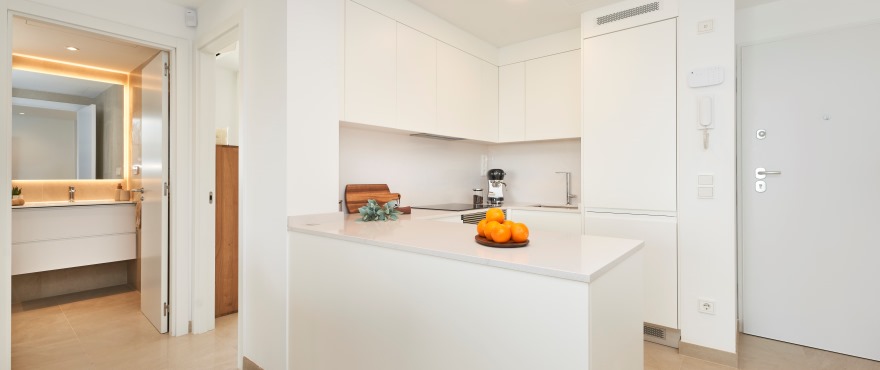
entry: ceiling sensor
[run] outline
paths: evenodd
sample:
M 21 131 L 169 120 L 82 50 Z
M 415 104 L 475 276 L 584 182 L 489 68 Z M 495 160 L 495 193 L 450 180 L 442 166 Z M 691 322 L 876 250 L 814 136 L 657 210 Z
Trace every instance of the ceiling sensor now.
M 71 46 L 67 46 L 66 49 L 70 51 L 78 51 L 79 49 L 77 47 Z

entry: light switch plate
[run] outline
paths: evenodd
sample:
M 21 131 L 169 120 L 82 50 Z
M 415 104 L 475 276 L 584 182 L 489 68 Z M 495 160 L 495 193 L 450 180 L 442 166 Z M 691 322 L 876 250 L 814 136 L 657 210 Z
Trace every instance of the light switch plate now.
M 714 185 L 714 175 L 712 174 L 699 174 L 698 177 L 698 185 L 703 186 L 710 186 Z
M 714 187 L 710 186 L 702 186 L 698 187 L 698 198 L 703 199 L 710 199 L 714 198 Z
M 697 33 L 700 34 L 710 33 L 714 31 L 714 20 L 710 19 L 711 20 L 706 20 L 698 22 L 697 27 Z

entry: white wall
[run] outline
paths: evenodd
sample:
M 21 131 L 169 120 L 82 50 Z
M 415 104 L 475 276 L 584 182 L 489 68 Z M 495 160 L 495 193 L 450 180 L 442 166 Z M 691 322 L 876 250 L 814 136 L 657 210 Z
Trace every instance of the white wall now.
M 339 199 L 344 199 L 344 189 L 346 184 L 364 184 L 387 183 L 392 192 L 401 194 L 402 205 L 408 206 L 447 203 L 469 203 L 472 199 L 472 189 L 476 187 L 486 188 L 480 166 L 481 156 L 486 154 L 488 147 L 484 144 L 469 142 L 450 142 L 425 138 L 411 137 L 406 134 L 380 132 L 358 128 L 344 127 L 340 129 L 339 144 Z
M 736 44 L 746 44 L 758 41 L 765 41 L 800 34 L 835 28 L 846 25 L 853 25 L 880 20 L 880 2 L 873 0 L 839 0 L 833 1 L 811 0 L 779 0 L 737 10 L 736 15 Z
M 6 370 L 11 369 L 11 208 L 11 198 L 0 196 L 0 370 Z M 0 194 L 11 194 L 11 113 L 0 114 Z M 0 107 L 11 107 L 11 58 L 0 58 Z M 0 0 L 0 46 L 0 55 L 11 55 L 11 45 L 7 31 L 9 27 L 8 17 L 6 16 L 8 9 L 8 0 Z
M 545 36 L 506 46 L 499 49 L 498 65 L 502 66 L 569 51 L 576 50 L 581 48 L 581 37 L 580 28 L 576 28 L 571 30 Z
M 678 24 L 678 170 L 679 270 L 679 319 L 683 342 L 732 353 L 736 352 L 736 298 L 736 159 L 734 2 L 727 0 L 680 0 Z M 687 86 L 686 75 L 692 68 L 722 65 L 727 80 L 721 85 L 694 89 Z M 702 95 L 712 95 L 715 100 L 715 127 L 710 134 L 708 150 L 704 150 L 702 132 L 697 130 L 697 98 Z M 697 174 L 715 174 L 715 199 L 697 199 Z M 700 297 L 716 301 L 716 315 L 709 315 L 696 312 Z M 701 35 L 696 34 L 698 21 L 713 19 L 715 32 Z
M 500 168 L 506 172 L 505 181 L 508 185 L 504 190 L 505 202 L 544 204 L 565 204 L 566 200 L 565 194 L 566 188 L 565 175 L 554 173 L 558 171 L 571 172 L 571 190 L 573 194 L 580 195 L 581 183 L 581 144 L 579 139 L 503 144 L 488 146 L 489 160 L 489 168 Z M 580 197 L 572 199 L 572 204 L 580 204 Z M 484 189 L 487 185 L 481 184 Z
M 65 179 L 76 179 L 76 112 L 50 110 L 46 109 L 17 107 L 13 110 L 12 121 L 12 178 L 18 180 Z M 26 115 L 18 115 L 17 111 L 24 111 Z
M 227 144 L 234 146 L 239 145 L 239 111 L 238 102 L 239 98 L 238 93 L 238 72 L 234 70 L 226 68 L 217 68 L 215 71 L 215 85 L 214 89 L 215 93 L 215 127 L 219 129 L 227 129 Z

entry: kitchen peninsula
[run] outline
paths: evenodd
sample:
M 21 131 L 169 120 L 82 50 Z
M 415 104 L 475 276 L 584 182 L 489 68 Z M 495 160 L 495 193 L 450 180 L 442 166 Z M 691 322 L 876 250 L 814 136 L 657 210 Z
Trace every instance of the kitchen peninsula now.
M 289 367 L 318 370 L 353 369 L 506 369 L 641 369 L 643 365 L 643 280 L 642 241 L 533 231 L 528 247 L 505 249 L 484 247 L 474 242 L 475 226 L 432 220 L 417 211 L 414 215 L 403 215 L 399 221 L 358 222 L 358 216 L 339 213 L 289 217 L 289 293 Z

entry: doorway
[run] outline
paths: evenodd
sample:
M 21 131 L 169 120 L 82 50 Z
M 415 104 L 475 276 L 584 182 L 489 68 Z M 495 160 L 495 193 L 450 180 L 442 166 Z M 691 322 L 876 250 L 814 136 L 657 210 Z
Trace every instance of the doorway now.
M 876 287 L 880 272 L 875 266 L 880 254 L 871 232 L 879 219 L 874 212 L 880 205 L 880 149 L 875 142 L 880 133 L 876 120 L 880 98 L 880 70 L 876 66 L 880 50 L 874 46 L 880 38 L 880 24 L 870 24 L 745 46 L 741 53 L 741 102 L 742 126 L 741 141 L 742 237 L 742 316 L 744 333 L 880 361 L 880 320 L 876 315 L 876 308 L 880 303 L 880 291 Z
M 20 183 L 32 209 L 43 208 L 41 203 L 69 202 L 47 208 L 67 209 L 51 216 L 69 218 L 90 217 L 94 212 L 66 211 L 92 208 L 111 209 L 131 231 L 132 238 L 96 227 L 95 242 L 72 243 L 68 246 L 81 245 L 89 249 L 80 252 L 99 259 L 101 263 L 76 261 L 16 273 L 16 252 L 40 244 L 52 244 L 64 248 L 64 239 L 30 242 L 12 247 L 13 285 L 13 316 L 12 355 L 21 361 L 29 350 L 28 316 L 54 310 L 113 295 L 136 297 L 140 307 L 139 317 L 153 326 L 156 333 L 169 332 L 168 292 L 169 228 L 169 152 L 170 126 L 169 52 L 153 46 L 117 38 L 37 17 L 14 14 L 12 21 L 12 94 L 13 112 L 11 141 L 18 156 L 12 156 L 13 184 Z M 57 151 L 56 143 L 70 143 L 71 154 L 56 153 L 34 163 L 27 162 L 47 151 Z M 75 110 L 72 121 L 49 118 L 64 116 L 61 112 Z M 71 190 L 62 195 L 50 190 L 62 183 Z M 15 224 L 23 210 L 13 209 L 11 221 Z M 95 253 L 93 246 L 107 244 L 107 252 Z M 34 130 L 33 126 L 44 126 L 48 123 L 55 125 L 46 130 Z M 41 216 L 30 211 L 30 218 L 39 224 Z M 60 137 L 57 131 L 71 131 L 71 136 Z M 46 170 L 38 172 L 31 169 L 42 165 Z

